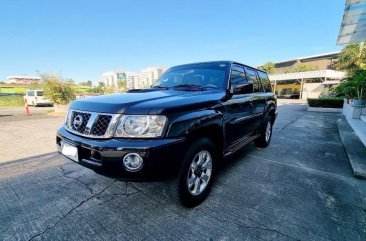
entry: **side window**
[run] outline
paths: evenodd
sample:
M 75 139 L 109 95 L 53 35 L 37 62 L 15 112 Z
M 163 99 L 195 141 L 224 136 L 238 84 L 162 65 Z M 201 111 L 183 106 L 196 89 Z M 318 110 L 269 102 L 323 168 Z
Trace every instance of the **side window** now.
M 27 96 L 34 96 L 34 91 L 28 91 L 27 94 Z
M 247 81 L 245 73 L 243 67 L 233 65 L 231 73 L 231 79 L 230 77 L 231 82 L 231 86 L 233 86 L 237 84 L 243 84 Z
M 246 67 L 245 66 L 245 71 L 247 75 L 248 79 L 248 81 L 253 83 L 253 92 L 262 92 L 261 84 L 258 78 L 257 79 L 256 71 L 250 68 Z
M 258 74 L 261 80 L 263 88 L 265 92 L 272 92 L 272 89 L 270 81 L 268 75 L 266 73 L 259 71 L 258 70 Z

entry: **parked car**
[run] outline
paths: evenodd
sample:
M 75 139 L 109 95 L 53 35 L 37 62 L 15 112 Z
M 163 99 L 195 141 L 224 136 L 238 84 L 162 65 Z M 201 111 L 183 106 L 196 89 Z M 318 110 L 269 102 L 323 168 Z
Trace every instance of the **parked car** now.
M 58 130 L 56 139 L 58 151 L 74 161 L 104 175 L 115 175 L 131 180 L 170 176 L 174 177 L 175 185 L 174 190 L 184 205 L 195 206 L 206 198 L 213 183 L 219 161 L 241 149 L 245 145 L 253 141 L 259 147 L 269 146 L 272 134 L 272 127 L 277 115 L 277 100 L 271 89 L 270 81 L 266 73 L 253 67 L 230 61 L 219 61 L 181 65 L 168 69 L 151 88 L 131 90 L 124 94 L 107 95 L 76 100 L 71 103 L 63 126 Z
M 52 101 L 45 98 L 44 97 L 44 91 L 42 90 L 28 90 L 27 92 L 26 90 L 24 97 L 24 101 L 28 104 L 26 105 L 39 106 L 53 106 L 53 102 Z

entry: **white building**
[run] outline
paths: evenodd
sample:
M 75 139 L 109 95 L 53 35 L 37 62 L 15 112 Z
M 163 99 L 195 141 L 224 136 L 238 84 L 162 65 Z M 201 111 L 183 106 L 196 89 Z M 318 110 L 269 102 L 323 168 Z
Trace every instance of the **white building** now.
M 41 81 L 41 78 L 36 76 L 29 76 L 21 75 L 18 75 L 14 76 L 7 76 L 7 83 L 25 84 L 38 83 Z
M 148 80 L 147 84 L 150 86 L 164 73 L 167 69 L 163 67 L 149 67 L 141 71 L 141 75 L 144 75 Z
M 125 72 L 121 70 L 118 70 L 114 71 L 110 71 L 106 72 L 101 75 L 101 79 L 105 86 L 108 87 L 113 87 L 117 88 L 118 86 L 118 80 L 126 80 Z
M 130 72 L 121 70 L 111 71 L 106 72 L 101 75 L 102 82 L 104 83 L 106 87 L 112 87 L 118 88 L 118 80 L 125 81 L 128 89 L 134 89 L 147 88 L 153 84 L 167 69 L 163 67 L 150 67 L 143 70 L 139 73 Z

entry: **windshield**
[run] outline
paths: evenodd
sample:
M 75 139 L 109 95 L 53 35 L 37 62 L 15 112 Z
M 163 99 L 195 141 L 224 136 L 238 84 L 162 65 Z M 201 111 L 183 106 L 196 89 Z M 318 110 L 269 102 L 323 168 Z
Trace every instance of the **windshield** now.
M 222 89 L 226 86 L 229 67 L 230 67 L 228 63 L 209 63 L 205 64 L 196 64 L 180 66 L 174 67 L 165 72 L 152 87 L 187 87 L 191 86 L 218 88 Z
M 43 96 L 43 91 L 37 91 L 37 96 Z

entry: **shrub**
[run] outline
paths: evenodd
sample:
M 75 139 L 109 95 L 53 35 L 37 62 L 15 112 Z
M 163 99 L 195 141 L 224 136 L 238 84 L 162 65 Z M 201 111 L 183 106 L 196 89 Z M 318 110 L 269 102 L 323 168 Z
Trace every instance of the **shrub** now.
M 0 106 L 20 106 L 24 105 L 24 103 L 23 96 L 19 95 L 0 95 Z
M 308 98 L 307 100 L 310 107 L 314 107 L 331 108 L 342 108 L 344 100 L 341 98 L 322 98 L 318 99 L 312 98 Z
M 64 105 L 75 99 L 75 90 L 73 85 L 70 81 L 64 82 L 60 80 L 57 76 L 48 76 L 44 83 L 44 91 L 45 97 L 51 100 L 56 104 L 62 104 Z

